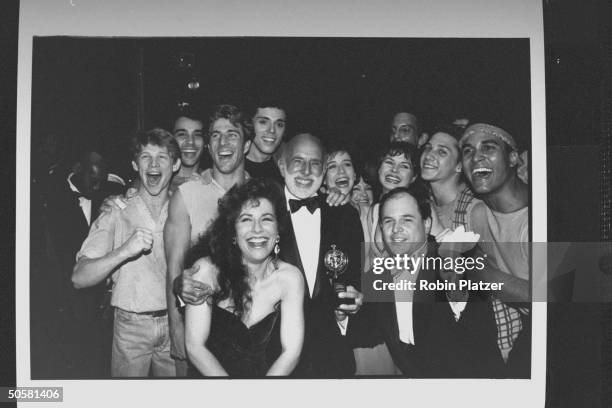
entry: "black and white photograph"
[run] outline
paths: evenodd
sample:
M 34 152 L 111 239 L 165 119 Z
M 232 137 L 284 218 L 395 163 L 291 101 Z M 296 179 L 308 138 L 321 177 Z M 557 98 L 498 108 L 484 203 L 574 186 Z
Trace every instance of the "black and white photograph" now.
M 226 38 L 150 39 L 39 37 L 34 39 L 32 99 L 32 175 L 31 236 L 42 240 L 31 240 L 31 308 L 38 319 L 31 326 L 33 378 L 186 377 L 194 376 L 344 378 L 385 375 L 424 378 L 530 378 L 530 311 L 471 290 L 465 298 L 469 306 L 450 319 L 454 309 L 435 303 L 440 291 L 414 290 L 412 324 L 397 318 L 412 301 L 399 299 L 370 305 L 360 286 L 377 257 L 439 253 L 452 233 L 475 232 L 496 248 L 481 247 L 509 281 L 484 274 L 466 277 L 506 283 L 501 298 L 523 290 L 520 301 L 528 302 L 529 267 L 527 255 L 511 242 L 529 242 L 528 158 L 530 149 L 529 42 L 523 39 Z M 382 202 L 399 203 L 399 213 L 424 223 L 415 231 L 396 221 Z M 333 246 L 346 264 L 341 276 L 333 277 L 325 258 Z M 342 281 L 352 305 L 336 305 L 333 279 Z M 416 240 L 415 244 L 395 249 L 398 240 Z M 427 213 L 412 212 L 423 203 L 429 203 Z M 418 281 L 426 278 L 423 273 L 407 273 Z
M 197 395 L 190 383 L 209 391 L 254 401 L 282 386 L 295 391 L 304 385 L 333 396 L 329 401 L 375 401 L 399 385 L 418 398 L 426 396 L 463 406 L 445 395 L 432 396 L 440 386 L 456 394 L 460 388 L 480 402 L 499 392 L 512 394 L 505 403 L 543 401 L 546 388 L 546 298 L 534 299 L 534 283 L 547 279 L 531 243 L 546 241 L 546 138 L 544 116 L 542 5 L 468 10 L 441 0 L 435 7 L 398 6 L 398 15 L 375 8 L 340 12 L 328 5 L 300 6 L 289 14 L 266 1 L 261 7 L 221 4 L 185 5 L 184 13 L 164 15 L 167 5 L 143 10 L 143 4 L 103 7 L 73 0 L 56 14 L 75 23 L 62 29 L 40 17 L 53 7 L 34 1 L 22 8 L 18 126 L 18 151 L 30 159 L 18 166 L 30 175 L 26 195 L 18 193 L 18 232 L 28 238 L 16 241 L 28 260 L 17 281 L 17 316 L 27 316 L 27 329 L 20 332 L 18 377 L 32 386 L 78 384 L 66 388 L 81 403 L 89 390 L 105 383 L 113 393 L 137 388 L 156 403 L 173 399 L 162 390 Z M 505 9 L 506 16 L 526 16 L 512 24 L 500 18 Z M 403 19 L 414 24 L 409 30 L 392 26 Z M 116 26 L 99 24 L 116 16 Z

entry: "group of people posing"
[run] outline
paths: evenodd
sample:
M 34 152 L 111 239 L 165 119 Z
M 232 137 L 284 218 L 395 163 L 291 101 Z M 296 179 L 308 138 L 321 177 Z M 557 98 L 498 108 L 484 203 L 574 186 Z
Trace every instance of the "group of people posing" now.
M 342 378 L 363 375 L 401 375 L 409 377 L 525 378 L 530 376 L 530 343 L 528 193 L 524 161 L 513 136 L 494 122 L 443 124 L 424 134 L 415 115 L 405 111 L 395 114 L 376 163 L 360 165 L 347 146 L 332 147 L 312 133 L 285 134 L 288 114 L 278 102 L 261 102 L 250 115 L 232 105 L 218 105 L 205 123 L 199 112 L 182 113 L 174 122 L 172 132 L 159 128 L 138 132 L 133 139 L 132 166 L 138 176 L 125 194 L 105 199 L 99 218 L 90 220 L 90 231 L 77 254 L 71 282 L 79 290 L 112 281 L 111 302 L 114 312 L 111 369 L 112 377 L 289 376 L 300 378 Z M 469 254 L 486 258 L 486 268 L 459 274 L 449 270 L 418 268 L 415 274 L 391 268 L 375 276 L 371 271 L 373 257 L 428 256 L 454 252 L 455 257 Z M 371 302 L 365 288 L 375 278 L 390 282 L 402 280 L 438 282 L 464 279 L 503 283 L 501 291 L 417 290 L 407 294 L 390 292 Z M 472 245 L 452 243 L 450 237 L 465 230 L 480 235 Z M 199 164 L 207 149 L 213 166 L 202 171 Z

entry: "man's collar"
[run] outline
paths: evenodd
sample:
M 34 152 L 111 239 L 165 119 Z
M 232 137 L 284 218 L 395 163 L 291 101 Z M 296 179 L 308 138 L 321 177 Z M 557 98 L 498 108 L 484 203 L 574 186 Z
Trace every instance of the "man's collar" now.
M 73 183 L 72 180 L 73 175 L 74 177 L 74 172 L 71 172 L 67 177 L 67 179 L 66 180 L 71 190 L 72 191 L 80 194 L 81 193 L 78 189 Z
M 284 187 L 285 199 L 286 203 L 286 207 L 287 211 L 290 211 L 289 201 L 290 199 L 297 200 L 302 200 L 293 194 L 289 191 L 286 185 Z M 318 193 L 316 193 L 310 197 L 314 197 L 318 196 Z

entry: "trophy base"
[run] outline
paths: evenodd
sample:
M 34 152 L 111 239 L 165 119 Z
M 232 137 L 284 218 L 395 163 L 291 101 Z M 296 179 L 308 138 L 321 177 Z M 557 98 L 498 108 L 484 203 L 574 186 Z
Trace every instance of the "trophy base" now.
M 353 298 L 336 298 L 336 306 L 342 305 L 343 304 L 350 305 L 355 304 L 355 299 Z M 338 294 L 342 292 L 346 292 L 346 286 L 344 283 L 336 282 L 333 285 L 334 291 L 337 295 Z

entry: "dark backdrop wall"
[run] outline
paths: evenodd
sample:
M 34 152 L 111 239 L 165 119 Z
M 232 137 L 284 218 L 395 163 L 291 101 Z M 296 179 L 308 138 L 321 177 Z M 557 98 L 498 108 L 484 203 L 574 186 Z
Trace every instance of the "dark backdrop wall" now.
M 363 152 L 370 152 L 387 140 L 391 112 L 408 108 L 420 114 L 425 128 L 437 122 L 459 117 L 486 117 L 504 124 L 526 148 L 530 140 L 529 42 L 525 39 L 400 39 L 334 38 L 210 38 L 134 39 L 45 37 L 36 39 L 34 45 L 32 129 L 33 162 L 37 161 L 36 148 L 49 132 L 62 135 L 69 158 L 82 146 L 90 144 L 103 146 L 115 171 L 125 176 L 129 175 L 129 158 L 125 152 L 126 140 L 137 126 L 138 72 L 142 73 L 144 127 L 169 126 L 180 102 L 195 102 L 205 117 L 213 103 L 231 103 L 247 107 L 259 98 L 272 96 L 284 101 L 288 109 L 290 134 L 307 129 L 327 140 L 352 142 Z M 191 69 L 179 68 L 180 55 L 192 55 Z M 186 84 L 192 79 L 199 81 L 199 90 L 189 91 Z
M 609 98 L 602 86 L 602 60 L 603 30 L 610 25 L 609 2 L 597 0 L 572 1 L 568 0 L 550 0 L 545 2 L 544 19 L 546 46 L 546 65 L 548 216 L 548 241 L 592 242 L 600 240 L 600 183 L 602 168 L 600 158 L 601 116 L 604 99 Z M 599 303 L 554 303 L 548 304 L 547 407 L 610 407 L 612 396 L 610 389 L 610 353 L 611 314 Z M 576 274 L 602 273 L 582 268 Z

